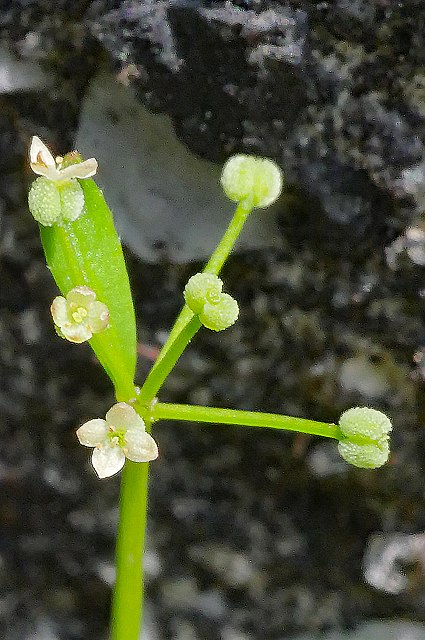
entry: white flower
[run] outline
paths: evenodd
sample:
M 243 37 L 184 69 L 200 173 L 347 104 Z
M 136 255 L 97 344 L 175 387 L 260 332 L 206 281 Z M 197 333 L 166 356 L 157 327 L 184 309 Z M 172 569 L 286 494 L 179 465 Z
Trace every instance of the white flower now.
M 96 299 L 96 294 L 93 290 L 86 286 L 77 286 L 70 291 L 66 297 L 58 296 L 54 299 L 51 308 L 52 316 L 58 332 L 60 336 L 74 343 L 81 343 L 92 338 L 92 335 L 101 332 L 107 327 L 109 320 L 109 311 L 107 306 Z
M 77 436 L 81 444 L 88 447 L 94 447 L 92 458 L 93 467 L 100 478 L 109 477 L 119 472 L 122 468 L 126 458 L 134 462 L 147 462 L 158 458 L 158 449 L 155 440 L 145 431 L 145 424 L 143 420 L 130 405 L 121 402 L 114 405 L 108 412 L 105 419 L 94 419 L 85 423 L 77 431 Z
M 37 174 L 45 177 L 54 182 L 69 180 L 75 178 L 86 179 L 96 174 L 98 164 L 95 158 L 91 158 L 85 161 L 62 167 L 63 159 L 59 157 L 55 159 L 46 146 L 37 136 L 33 136 L 30 148 L 30 162 L 32 170 Z

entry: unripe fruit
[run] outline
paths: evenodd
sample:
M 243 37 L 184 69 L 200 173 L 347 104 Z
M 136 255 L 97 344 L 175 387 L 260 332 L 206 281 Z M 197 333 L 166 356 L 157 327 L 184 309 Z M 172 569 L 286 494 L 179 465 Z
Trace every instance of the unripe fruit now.
M 206 302 L 201 313 L 199 314 L 199 318 L 203 325 L 207 328 L 214 331 L 220 331 L 226 329 L 235 323 L 239 314 L 239 308 L 236 300 L 226 293 L 222 293 L 218 302 L 214 304 Z
M 55 184 L 50 180 L 44 177 L 38 177 L 33 183 L 30 189 L 28 197 L 28 203 L 30 211 L 36 221 L 46 226 L 51 226 L 59 219 L 61 212 L 61 203 L 60 194 Z
M 380 411 L 366 407 L 354 407 L 344 412 L 340 417 L 339 426 L 345 438 L 340 441 L 338 447 L 341 456 L 349 463 L 362 468 L 376 468 L 381 466 L 387 461 L 389 454 L 389 434 L 392 429 L 392 424 L 388 417 Z
M 208 273 L 197 273 L 189 279 L 184 290 L 184 295 L 186 303 L 195 314 L 199 314 L 202 310 L 207 300 L 218 296 L 221 294 L 223 283 L 216 275 Z
M 80 185 L 76 179 L 72 179 L 65 181 L 53 181 L 43 176 L 35 180 L 30 189 L 28 197 L 28 201 L 29 209 L 36 221 L 45 226 L 51 226 L 54 224 L 62 225 L 77 220 L 82 213 L 84 208 L 84 194 Z
M 221 179 L 221 183 L 224 191 L 229 199 L 236 202 L 246 202 L 247 206 L 254 208 L 266 208 L 275 202 L 281 193 L 283 180 L 281 170 L 275 162 L 269 159 L 240 154 L 233 156 L 224 164 Z
M 225 329 L 232 325 L 238 318 L 239 310 L 237 302 L 228 294 L 222 292 L 223 283 L 216 275 L 209 273 L 197 273 L 189 279 L 184 291 L 184 295 L 186 303 L 193 313 L 199 316 L 200 321 L 205 327 L 215 331 L 220 331 Z

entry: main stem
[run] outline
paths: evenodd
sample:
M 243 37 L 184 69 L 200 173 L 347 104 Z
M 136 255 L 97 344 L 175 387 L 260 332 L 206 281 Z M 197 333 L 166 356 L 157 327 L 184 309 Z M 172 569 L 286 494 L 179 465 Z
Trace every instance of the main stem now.
M 132 463 L 127 460 L 123 472 L 120 499 L 120 517 L 117 537 L 116 568 L 117 572 L 112 607 L 111 640 L 138 640 L 142 618 L 143 596 L 143 557 L 145 533 L 147 517 L 148 463 Z M 160 355 L 144 383 L 134 407 L 142 415 L 148 415 L 152 402 L 163 383 L 186 347 L 201 326 L 199 319 L 185 306 L 178 318 Z M 210 273 L 218 274 L 226 260 L 242 229 L 250 210 L 240 204 L 236 209 L 235 213 L 225 233 L 204 270 Z
M 116 548 L 116 578 L 112 606 L 111 635 L 112 640 L 137 640 L 140 630 L 143 607 L 143 556 L 147 515 L 148 472 L 149 468 L 148 463 L 135 463 L 127 461 L 122 473 L 120 499 L 120 512 Z
M 139 636 L 143 606 L 143 556 L 147 516 L 148 474 L 149 463 L 134 463 L 127 461 L 124 468 L 121 482 L 119 526 L 118 527 L 116 553 L 116 579 L 112 607 L 111 640 L 136 640 Z M 162 360 L 160 367 L 151 370 L 142 388 L 134 406 L 139 413 L 146 414 L 146 407 L 150 405 L 157 392 L 189 342 L 201 325 L 197 316 L 191 319 L 178 336 Z

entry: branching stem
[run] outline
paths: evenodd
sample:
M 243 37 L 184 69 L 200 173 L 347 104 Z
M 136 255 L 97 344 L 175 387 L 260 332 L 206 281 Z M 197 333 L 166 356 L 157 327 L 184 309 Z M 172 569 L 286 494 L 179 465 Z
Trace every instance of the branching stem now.
M 337 439 L 345 438 L 336 424 L 319 422 L 301 418 L 268 413 L 221 408 L 165 403 L 158 402 L 152 406 L 151 415 L 154 420 L 168 419 L 198 423 L 206 423 L 261 427 L 284 430 L 295 431 L 303 433 Z

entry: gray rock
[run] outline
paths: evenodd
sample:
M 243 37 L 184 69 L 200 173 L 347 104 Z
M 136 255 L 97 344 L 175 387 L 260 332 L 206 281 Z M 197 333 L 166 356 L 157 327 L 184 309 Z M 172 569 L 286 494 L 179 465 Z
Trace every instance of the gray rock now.
M 120 85 L 112 74 L 104 73 L 92 80 L 83 104 L 75 147 L 87 157 L 95 156 L 99 163 L 98 182 L 103 189 L 109 205 L 115 214 L 118 229 L 127 245 L 138 255 L 149 262 L 165 258 L 175 262 L 186 262 L 207 257 L 217 244 L 233 213 L 234 205 L 225 196 L 219 184 L 221 170 L 219 166 L 195 156 L 176 137 L 169 116 L 152 114 L 136 100 L 130 88 Z M 252 214 L 238 243 L 238 249 L 271 247 L 279 245 L 279 235 L 273 212 L 263 211 Z
M 45 90 L 51 82 L 51 77 L 42 70 L 41 66 L 37 63 L 21 60 L 13 55 L 5 48 L 0 48 L 0 94 L 5 94 L 14 93 L 18 91 L 24 91 Z

